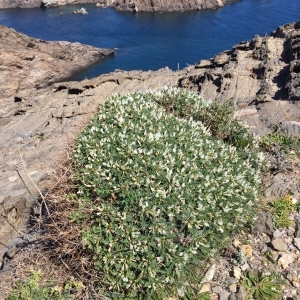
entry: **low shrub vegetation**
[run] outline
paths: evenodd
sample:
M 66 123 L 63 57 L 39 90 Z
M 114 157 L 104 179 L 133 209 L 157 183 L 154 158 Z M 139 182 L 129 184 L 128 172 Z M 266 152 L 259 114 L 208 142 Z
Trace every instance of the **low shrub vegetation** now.
M 51 281 L 43 282 L 43 278 L 44 274 L 39 271 L 33 271 L 32 269 L 31 274 L 25 282 L 18 282 L 9 296 L 6 300 L 26 300 L 30 299 L 37 300 L 65 300 L 70 299 L 70 294 L 79 290 L 83 288 L 82 282 L 72 281 L 68 282 L 61 286 L 58 285 Z
M 122 96 L 114 96 L 100 106 L 97 114 L 78 138 L 73 153 L 73 166 L 75 174 L 75 183 L 81 207 L 72 214 L 72 220 L 81 225 L 84 245 L 93 252 L 94 265 L 101 276 L 107 295 L 111 297 L 132 297 L 136 299 L 163 299 L 167 297 L 193 295 L 191 299 L 197 299 L 197 284 L 200 283 L 202 274 L 201 263 L 212 255 L 229 240 L 231 236 L 253 218 L 261 181 L 261 175 L 264 165 L 264 157 L 259 151 L 259 142 L 249 131 L 246 126 L 233 118 L 233 110 L 229 103 L 218 104 L 209 102 L 190 92 L 177 89 L 164 89 Z
M 260 142 L 260 146 L 263 150 L 268 152 L 273 153 L 287 154 L 289 157 L 294 158 L 300 158 L 300 137 L 298 136 L 288 136 L 285 134 L 281 132 L 273 132 L 263 137 Z
M 241 284 L 248 292 L 246 299 L 264 300 L 271 299 L 269 300 L 281 299 L 281 286 L 286 282 L 279 274 L 273 273 L 268 275 L 258 271 L 250 271 L 245 275 L 243 276 Z
M 272 213 L 274 226 L 276 229 L 281 228 L 285 228 L 292 227 L 294 224 L 294 220 L 292 216 L 292 215 L 295 211 L 299 211 L 299 203 L 290 195 L 285 195 L 284 197 L 277 199 L 273 201 L 268 204 L 270 212 Z

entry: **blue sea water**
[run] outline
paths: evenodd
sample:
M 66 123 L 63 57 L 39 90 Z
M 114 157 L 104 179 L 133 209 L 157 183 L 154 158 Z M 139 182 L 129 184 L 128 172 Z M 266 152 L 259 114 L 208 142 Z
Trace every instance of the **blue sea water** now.
M 202 59 L 208 59 L 220 52 L 228 49 L 243 40 L 250 40 L 257 34 L 261 35 L 268 34 L 279 26 L 289 22 L 300 20 L 300 0 L 242 0 L 215 10 L 200 11 L 177 13 L 127 13 L 117 12 L 109 8 L 97 8 L 93 5 L 67 6 L 45 9 L 38 8 L 32 9 L 12 9 L 0 11 L 0 24 L 13 28 L 30 36 L 47 40 L 64 40 L 72 42 L 79 42 L 105 48 L 115 48 L 115 55 L 110 57 L 77 75 L 76 79 L 90 78 L 119 69 L 126 70 L 155 70 L 166 66 L 174 70 L 185 67 L 189 64 L 193 64 Z M 71 12 L 83 6 L 88 11 L 89 15 L 75 15 Z

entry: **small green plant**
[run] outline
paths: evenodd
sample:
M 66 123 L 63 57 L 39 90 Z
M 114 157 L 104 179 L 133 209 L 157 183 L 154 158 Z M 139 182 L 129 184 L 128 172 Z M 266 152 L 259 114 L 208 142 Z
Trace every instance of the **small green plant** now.
M 287 195 L 279 199 L 273 201 L 269 203 L 269 208 L 272 214 L 273 218 L 273 223 L 275 228 L 285 228 L 293 226 L 294 222 L 291 218 L 291 214 L 297 209 L 297 206 L 293 203 L 293 199 L 291 195 Z
M 246 299 L 264 300 L 271 299 L 269 300 L 281 299 L 281 286 L 285 281 L 279 275 L 274 273 L 269 275 L 266 275 L 261 272 L 257 271 L 250 271 L 242 278 L 241 285 L 247 290 L 248 294 Z
M 279 132 L 273 132 L 261 138 L 260 145 L 261 149 L 265 151 L 271 152 L 282 153 L 286 153 L 289 157 L 294 158 L 300 158 L 300 137 L 298 136 L 292 136 L 290 137 L 283 133 Z
M 268 251 L 266 251 L 264 255 L 268 261 L 275 265 L 276 264 L 276 260 L 274 260 L 272 253 L 269 249 Z
M 28 279 L 24 282 L 18 282 L 11 293 L 6 300 L 29 300 L 27 299 L 36 300 L 64 300 L 71 299 L 71 295 L 72 291 L 77 291 L 83 288 L 82 283 L 77 281 L 67 282 L 63 287 L 57 285 L 52 281 L 48 281 L 45 283 L 42 282 L 43 273 L 38 271 L 38 272 L 32 270 L 30 275 Z
M 100 105 L 98 113 L 79 137 L 73 152 L 73 164 L 81 209 L 72 214 L 73 221 L 77 221 L 83 227 L 83 244 L 93 252 L 94 264 L 101 275 L 108 292 L 118 296 L 132 297 L 136 299 L 162 299 L 180 294 L 182 297 L 195 294 L 190 290 L 199 284 L 202 275 L 195 272 L 197 266 L 224 245 L 234 233 L 252 219 L 258 197 L 264 158 L 259 151 L 258 141 L 243 124 L 233 118 L 232 110 L 229 106 L 205 101 L 195 94 L 177 89 L 165 89 L 122 96 L 118 95 Z M 226 125 L 225 131 L 219 124 Z
M 243 265 L 247 262 L 247 258 L 245 254 L 244 255 L 243 251 L 240 250 L 236 253 L 238 254 L 233 255 L 233 258 L 232 256 L 231 261 L 234 265 L 239 266 Z
M 300 201 L 295 199 L 294 208 L 295 206 L 295 211 L 300 212 Z
M 203 293 L 202 293 L 198 296 L 197 300 L 211 300 L 210 294 L 207 292 Z M 193 300 L 193 298 L 190 299 Z
M 43 141 L 44 139 L 44 135 L 42 132 L 41 134 L 37 133 L 34 135 L 34 139 L 36 139 L 38 141 Z

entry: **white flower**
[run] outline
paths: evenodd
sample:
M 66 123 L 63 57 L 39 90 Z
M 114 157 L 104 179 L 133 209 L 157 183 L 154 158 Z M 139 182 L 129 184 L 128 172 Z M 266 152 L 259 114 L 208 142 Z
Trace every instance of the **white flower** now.
M 185 292 L 184 289 L 180 288 L 178 290 L 177 288 L 178 294 L 178 295 L 181 299 L 182 298 L 185 296 Z

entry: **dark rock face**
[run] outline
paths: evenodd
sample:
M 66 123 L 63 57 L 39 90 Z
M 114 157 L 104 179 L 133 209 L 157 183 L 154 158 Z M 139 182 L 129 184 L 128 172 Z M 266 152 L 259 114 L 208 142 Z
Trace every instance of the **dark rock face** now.
M 0 81 L 0 97 L 4 98 L 12 96 L 15 92 L 34 87 L 41 88 L 50 85 L 55 82 L 60 81 L 69 77 L 87 67 L 101 60 L 104 56 L 112 54 L 114 50 L 96 48 L 91 46 L 83 45 L 79 43 L 59 42 L 48 42 L 41 40 L 32 38 L 0 25 L 0 70 L 1 74 Z
M 282 37 L 286 39 L 285 44 L 286 55 L 286 59 L 290 61 L 289 68 L 289 77 L 287 78 L 286 87 L 289 99 L 290 100 L 300 100 L 300 21 L 293 24 L 288 24 L 284 26 L 279 27 L 275 33 L 273 33 L 273 37 Z
M 224 6 L 225 4 L 239 0 L 192 0 L 188 1 L 178 0 L 174 1 L 170 0 L 117 0 L 113 3 L 113 7 L 117 10 L 124 11 L 132 11 L 136 12 L 143 11 L 165 11 L 167 12 L 176 11 L 199 10 L 212 9 Z

